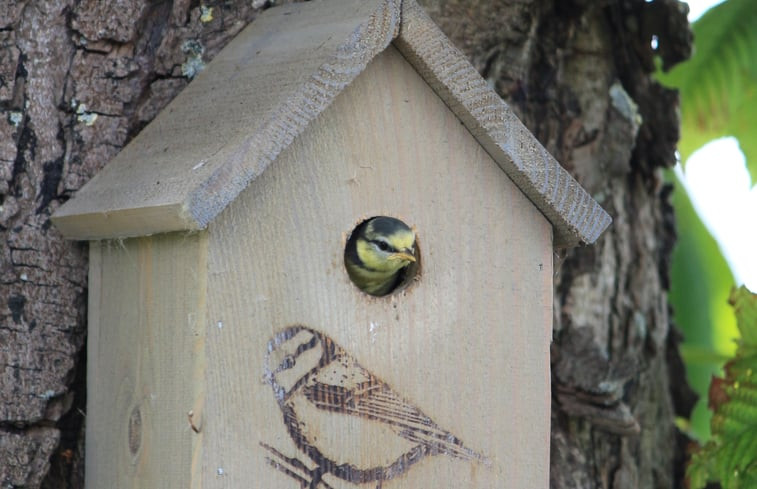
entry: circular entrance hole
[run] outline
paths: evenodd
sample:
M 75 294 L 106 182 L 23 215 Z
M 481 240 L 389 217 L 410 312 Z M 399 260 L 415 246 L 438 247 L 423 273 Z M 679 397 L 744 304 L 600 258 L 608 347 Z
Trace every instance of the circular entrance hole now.
M 345 247 L 344 258 L 345 267 L 352 282 L 365 293 L 375 296 L 385 296 L 407 287 L 419 271 L 421 260 L 417 237 L 415 231 L 401 220 L 387 216 L 374 216 L 357 224 L 350 234 Z

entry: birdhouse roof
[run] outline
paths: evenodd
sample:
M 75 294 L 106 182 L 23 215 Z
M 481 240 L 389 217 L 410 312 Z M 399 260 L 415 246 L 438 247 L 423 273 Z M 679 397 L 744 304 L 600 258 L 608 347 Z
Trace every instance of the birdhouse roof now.
M 116 238 L 204 228 L 284 150 L 361 73 L 373 58 L 393 43 L 405 58 L 461 121 L 492 158 L 553 225 L 556 247 L 594 242 L 611 222 L 610 217 L 544 148 L 414 0 L 331 0 L 285 5 L 267 10 L 240 33 L 157 117 L 100 172 L 53 215 L 53 221 L 66 237 L 78 239 Z

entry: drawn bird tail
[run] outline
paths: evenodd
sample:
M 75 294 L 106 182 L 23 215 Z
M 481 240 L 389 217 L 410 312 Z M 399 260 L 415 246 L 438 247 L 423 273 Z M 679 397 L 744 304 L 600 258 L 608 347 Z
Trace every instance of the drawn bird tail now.
M 407 431 L 402 434 L 407 439 L 413 441 L 428 447 L 430 455 L 436 455 L 443 454 L 464 460 L 470 460 L 477 461 L 486 465 L 491 465 L 491 461 L 483 455 L 463 445 L 462 441 L 450 433 L 446 432 L 439 432 L 417 431 L 407 432 Z

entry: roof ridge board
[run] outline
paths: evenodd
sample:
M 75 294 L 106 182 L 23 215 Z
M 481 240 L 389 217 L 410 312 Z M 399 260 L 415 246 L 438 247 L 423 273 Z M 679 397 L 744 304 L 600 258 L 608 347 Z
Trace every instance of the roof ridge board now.
M 186 210 L 201 230 L 277 158 L 280 153 L 324 110 L 328 107 L 338 94 L 362 72 L 373 58 L 385 49 L 398 36 L 400 28 L 400 0 L 381 0 L 366 22 L 358 25 L 342 43 L 337 46 L 334 54 L 278 107 L 253 135 L 248 138 L 203 182 L 190 194 L 186 202 Z M 253 167 L 246 165 L 248 161 L 255 162 Z M 255 157 L 250 157 L 251 152 L 257 153 Z
M 102 170 L 69 201 L 54 213 L 53 220 L 63 235 L 75 239 L 121 238 L 181 230 L 201 230 L 275 159 L 278 155 L 367 65 L 376 55 L 384 50 L 399 33 L 401 0 L 330 0 L 325 2 L 313 2 L 283 5 L 264 12 L 209 63 L 210 68 L 215 61 L 226 65 L 222 75 L 211 81 L 203 80 L 204 72 L 186 88 L 128 145 L 108 164 L 117 166 Z M 152 160 L 137 161 L 145 148 L 133 148 L 133 144 L 143 139 L 142 135 L 167 130 L 163 125 L 184 127 L 188 115 L 207 110 L 225 111 L 221 106 L 199 106 L 192 98 L 207 98 L 207 90 L 224 90 L 223 84 L 238 78 L 244 69 L 244 61 L 259 54 L 248 42 L 264 41 L 258 49 L 273 49 L 270 66 L 283 56 L 295 71 L 297 56 L 312 55 L 314 66 L 286 76 L 287 66 L 265 73 L 256 79 L 248 74 L 245 88 L 236 95 L 256 96 L 250 82 L 264 90 L 266 85 L 273 84 L 282 88 L 260 106 L 259 113 L 263 120 L 250 131 L 230 134 L 229 139 L 211 154 L 200 154 L 194 160 L 184 155 L 174 164 L 170 160 L 160 166 L 164 172 L 171 171 L 184 187 L 168 187 L 166 174 L 161 179 L 160 199 L 151 198 L 149 191 L 155 184 L 148 171 L 157 168 Z M 313 44 L 309 46 L 289 46 L 285 43 L 271 44 L 271 35 L 280 34 L 286 37 L 293 27 L 294 13 L 301 14 L 297 24 L 341 24 L 337 36 L 320 28 L 292 32 Z M 116 168 L 136 176 L 133 182 L 125 185 Z M 228 47 L 237 50 L 238 59 L 225 59 L 223 53 Z M 289 86 L 281 86 L 288 78 L 297 82 Z M 242 44 L 234 47 L 241 35 Z M 181 143 L 168 141 L 175 147 Z
M 588 244 L 593 243 L 613 220 L 602 208 L 536 139 L 501 98 L 486 82 L 458 48 L 454 46 L 423 9 L 415 0 L 403 0 L 400 35 L 393 43 L 455 114 L 504 171 L 555 227 L 555 247 L 572 246 L 580 242 Z
M 175 200 L 161 202 L 159 206 L 142 205 L 141 211 L 134 210 L 141 203 L 140 192 L 106 201 L 98 201 L 97 190 L 88 192 L 96 196 L 82 205 L 61 208 L 54 218 L 65 234 L 78 238 L 105 237 L 122 237 L 181 229 L 192 230 L 203 229 L 305 129 L 366 67 L 371 60 L 393 42 L 420 75 L 435 91 L 509 177 L 553 225 L 556 247 L 594 242 L 611 221 L 610 217 L 560 165 L 535 138 L 500 97 L 493 91 L 466 58 L 441 31 L 415 0 L 330 0 L 315 7 L 311 4 L 293 4 L 270 10 L 271 15 L 283 16 L 295 11 L 309 15 L 314 12 L 330 22 L 350 22 L 342 32 L 349 31 L 343 39 L 335 39 L 325 51 L 320 44 L 312 50 L 324 59 L 316 61 L 314 73 L 304 69 L 297 84 L 282 91 L 280 100 L 261 113 L 264 118 L 251 135 L 240 134 L 216 163 L 206 168 L 207 173 L 174 195 Z M 89 221 L 65 222 L 69 217 L 86 216 Z M 140 219 L 140 211 L 152 216 L 153 224 Z M 262 36 L 271 27 L 263 21 Z M 267 23 L 282 23 L 272 16 Z M 266 78 L 256 83 L 275 82 Z

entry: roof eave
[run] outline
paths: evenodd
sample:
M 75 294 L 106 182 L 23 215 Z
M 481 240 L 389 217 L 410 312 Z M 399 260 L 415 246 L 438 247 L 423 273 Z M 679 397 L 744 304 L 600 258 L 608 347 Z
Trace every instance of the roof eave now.
M 594 243 L 612 221 L 609 215 L 549 153 L 523 124 L 509 107 L 494 91 L 467 60 L 464 54 L 458 50 L 414 0 L 403 0 L 400 35 L 394 43 L 410 63 L 456 115 L 495 161 L 554 226 L 554 246 L 560 248 Z
M 174 174 L 186 179 L 175 193 L 164 198 L 163 190 L 147 189 L 141 180 L 115 197 L 109 197 L 120 188 L 119 172 L 97 176 L 54 214 L 53 221 L 66 237 L 74 239 L 119 238 L 173 231 L 203 229 L 283 151 L 365 68 L 370 61 L 393 41 L 408 61 L 456 115 L 495 161 L 550 222 L 554 229 L 554 246 L 564 247 L 593 243 L 610 224 L 611 218 L 544 148 L 414 0 L 363 0 L 355 3 L 361 14 L 345 39 L 329 43 L 328 50 L 314 51 L 324 60 L 314 72 L 299 73 L 304 81 L 285 93 L 278 105 L 266 105 L 265 115 L 251 132 L 236 140 L 203 169 L 202 164 L 179 159 Z M 155 166 L 139 163 L 138 150 L 118 161 L 129 175 L 143 175 Z M 202 97 L 205 92 L 193 88 L 194 82 L 180 96 L 186 105 L 187 98 Z M 269 22 L 285 22 L 285 13 L 268 11 Z M 324 16 L 348 15 L 333 2 Z M 180 117 L 167 110 L 166 118 L 145 130 L 161 131 L 167 117 Z

